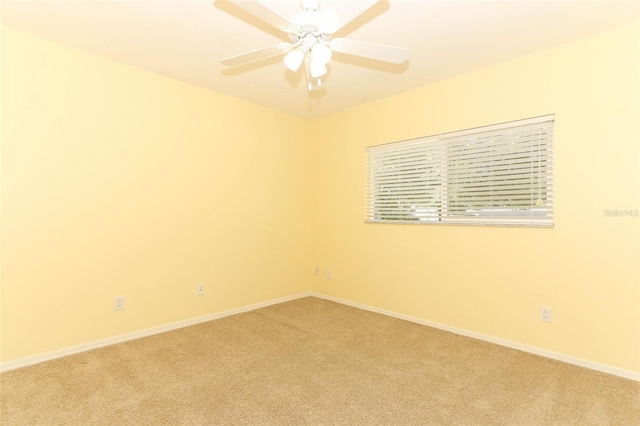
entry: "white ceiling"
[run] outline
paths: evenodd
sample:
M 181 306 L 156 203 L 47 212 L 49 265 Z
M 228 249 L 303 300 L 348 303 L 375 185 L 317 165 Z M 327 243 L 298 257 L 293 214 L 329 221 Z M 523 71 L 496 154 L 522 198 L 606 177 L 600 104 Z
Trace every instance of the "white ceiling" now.
M 200 0 L 165 1 L 147 0 L 123 1 L 1 1 L 3 25 L 197 85 L 307 118 L 319 117 L 375 100 L 621 26 L 640 19 L 640 1 L 526 1 L 382 0 L 342 29 L 337 36 L 410 48 L 410 60 L 400 66 L 334 53 L 325 89 L 307 93 L 303 72 L 294 73 L 286 69 L 279 56 L 235 68 L 220 65 L 220 59 L 288 40 L 277 30 L 226 1 Z M 299 10 L 299 0 L 263 0 L 283 15 L 289 17 Z M 353 10 L 355 0 L 323 0 L 321 10 L 332 7 L 339 15 Z

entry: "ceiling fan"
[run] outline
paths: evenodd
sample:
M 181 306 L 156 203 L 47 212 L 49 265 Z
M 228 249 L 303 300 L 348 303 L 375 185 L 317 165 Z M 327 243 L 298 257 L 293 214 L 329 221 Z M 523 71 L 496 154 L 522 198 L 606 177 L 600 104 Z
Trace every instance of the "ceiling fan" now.
M 353 19 L 381 0 L 359 0 L 352 3 L 357 8 L 350 19 L 341 19 L 332 9 L 320 12 L 320 0 L 300 0 L 302 11 L 296 13 L 291 19 L 287 19 L 260 0 L 251 1 L 243 0 L 227 0 L 231 3 L 283 31 L 290 39 L 291 43 L 281 43 L 223 59 L 221 63 L 228 66 L 237 66 L 274 56 L 284 54 L 284 62 L 287 68 L 295 72 L 304 64 L 308 91 L 322 87 L 322 79 L 327 73 L 327 65 L 331 59 L 333 51 L 392 63 L 401 64 L 408 59 L 409 49 L 405 48 L 344 38 L 333 38 L 332 35 L 342 28 Z

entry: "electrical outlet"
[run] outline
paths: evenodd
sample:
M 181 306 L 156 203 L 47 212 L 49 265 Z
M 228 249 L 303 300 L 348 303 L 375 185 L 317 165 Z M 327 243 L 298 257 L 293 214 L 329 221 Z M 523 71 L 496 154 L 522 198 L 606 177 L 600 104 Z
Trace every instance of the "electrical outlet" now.
M 114 310 L 118 311 L 119 310 L 123 310 L 125 307 L 125 297 L 123 296 L 119 296 L 115 298 L 114 309 Z
M 540 309 L 540 319 L 541 321 L 551 323 L 552 321 L 552 311 L 550 307 L 545 306 L 541 306 Z
M 196 294 L 197 296 L 201 296 L 204 295 L 204 283 L 203 285 L 202 283 L 197 285 Z
M 320 268 L 317 266 L 316 265 L 314 272 L 316 276 L 319 276 L 320 272 Z
M 331 280 L 332 278 L 332 272 L 333 271 L 329 270 L 327 272 L 327 280 Z

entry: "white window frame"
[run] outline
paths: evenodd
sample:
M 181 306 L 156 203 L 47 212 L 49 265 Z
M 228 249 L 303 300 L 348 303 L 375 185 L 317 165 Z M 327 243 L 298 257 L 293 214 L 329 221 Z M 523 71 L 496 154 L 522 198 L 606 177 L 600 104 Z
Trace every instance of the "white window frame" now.
M 550 227 L 554 226 L 553 161 L 553 136 L 555 115 L 543 116 L 393 143 L 367 147 L 367 168 L 366 223 L 479 225 Z

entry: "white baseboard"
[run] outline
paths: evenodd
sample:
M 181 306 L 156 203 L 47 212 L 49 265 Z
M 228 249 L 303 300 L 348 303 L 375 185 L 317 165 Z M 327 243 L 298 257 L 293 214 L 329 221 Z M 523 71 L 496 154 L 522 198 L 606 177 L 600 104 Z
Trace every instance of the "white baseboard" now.
M 298 294 L 279 298 L 231 309 L 216 313 L 146 329 L 91 342 L 23 358 L 2 363 L 0 363 L 0 372 L 7 371 L 79 353 L 115 344 L 133 340 L 209 321 L 277 304 L 311 296 L 311 292 L 304 292 Z
M 377 313 L 442 330 L 507 347 L 529 353 L 549 358 L 617 376 L 636 381 L 640 381 L 640 373 L 575 357 L 520 343 L 476 332 L 439 323 L 408 315 L 402 314 L 392 311 L 315 292 L 311 292 L 311 296 L 340 303 L 349 306 Z
M 480 340 L 538 355 L 640 382 L 640 373 L 567 355 L 528 345 L 443 324 L 348 300 L 314 292 L 304 292 L 298 294 L 270 300 L 227 310 L 220 312 L 112 337 L 36 355 L 2 363 L 0 363 L 0 372 L 7 371 L 87 351 L 111 345 L 141 338 L 241 313 L 310 296 L 332 301 L 357 308 L 389 316 Z

